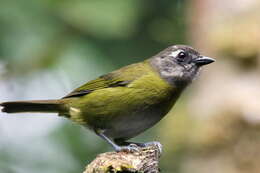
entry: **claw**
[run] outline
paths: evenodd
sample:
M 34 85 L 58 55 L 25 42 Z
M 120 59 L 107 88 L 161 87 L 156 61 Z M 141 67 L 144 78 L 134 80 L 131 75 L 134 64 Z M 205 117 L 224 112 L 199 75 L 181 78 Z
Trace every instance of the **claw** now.
M 150 142 L 137 144 L 139 145 L 137 146 L 143 147 L 154 146 L 155 145 L 159 150 L 159 154 L 163 153 L 162 152 L 162 148 L 163 148 L 160 142 L 154 141 Z
M 137 152 L 139 151 L 139 147 L 135 144 L 131 144 L 127 146 L 119 146 L 115 148 L 116 152 L 128 152 L 132 153 Z

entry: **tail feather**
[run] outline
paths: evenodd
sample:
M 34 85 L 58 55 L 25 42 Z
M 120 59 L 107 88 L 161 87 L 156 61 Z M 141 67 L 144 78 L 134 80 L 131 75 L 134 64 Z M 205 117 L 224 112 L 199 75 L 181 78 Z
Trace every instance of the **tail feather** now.
M 6 102 L 0 103 L 0 105 L 2 108 L 2 112 L 11 113 L 31 112 L 42 112 L 53 113 L 57 113 L 61 111 L 61 103 L 58 101 L 60 100 L 35 100 L 31 101 L 20 101 Z

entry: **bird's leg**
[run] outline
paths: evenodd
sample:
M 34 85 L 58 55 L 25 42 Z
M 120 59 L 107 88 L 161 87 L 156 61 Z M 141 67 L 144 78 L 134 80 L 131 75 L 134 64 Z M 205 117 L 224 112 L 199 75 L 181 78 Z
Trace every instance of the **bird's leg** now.
M 106 136 L 102 130 L 95 130 L 95 133 L 110 144 L 115 150 L 115 151 L 119 152 L 121 151 L 134 152 L 138 151 L 138 146 L 134 144 L 135 145 L 130 145 L 132 144 L 125 146 L 120 146 L 116 144 L 113 140 Z
M 121 144 L 126 145 L 134 145 L 132 144 L 139 146 L 139 147 L 143 147 L 154 146 L 154 145 L 158 147 L 160 153 L 162 153 L 162 146 L 160 142 L 156 141 L 152 141 L 150 142 L 143 143 L 131 142 L 124 142 Z

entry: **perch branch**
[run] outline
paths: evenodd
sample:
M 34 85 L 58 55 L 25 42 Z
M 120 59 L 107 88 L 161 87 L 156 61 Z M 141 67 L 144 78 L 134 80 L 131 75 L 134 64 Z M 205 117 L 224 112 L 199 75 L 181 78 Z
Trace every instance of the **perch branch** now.
M 87 164 L 86 170 L 82 173 L 159 173 L 159 169 L 158 165 L 159 163 L 160 151 L 158 146 L 156 145 L 152 145 L 143 148 L 139 148 L 139 150 L 134 152 L 109 152 L 98 155 L 88 166 Z

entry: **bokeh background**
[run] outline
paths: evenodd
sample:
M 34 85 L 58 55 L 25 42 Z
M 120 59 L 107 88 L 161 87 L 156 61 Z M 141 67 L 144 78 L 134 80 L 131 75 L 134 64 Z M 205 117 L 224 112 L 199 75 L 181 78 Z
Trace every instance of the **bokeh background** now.
M 0 0 L 0 101 L 59 98 L 89 80 L 128 64 L 146 59 L 166 47 L 173 44 L 187 44 L 191 45 L 207 56 L 215 58 L 217 62 L 204 68 L 199 78 L 183 94 L 173 110 L 159 123 L 153 128 L 133 140 L 141 142 L 152 140 L 158 140 L 164 145 L 164 151 L 160 162 L 162 173 L 259 173 L 260 169 L 260 77 L 260 2 L 256 0 L 165 0 L 161 1 L 155 0 L 73 0 Z M 112 149 L 106 143 L 89 131 L 67 120 L 51 114 L 43 114 L 37 115 L 29 114 L 7 115 L 0 112 L 0 173 L 81 173 L 86 165 L 98 154 Z

